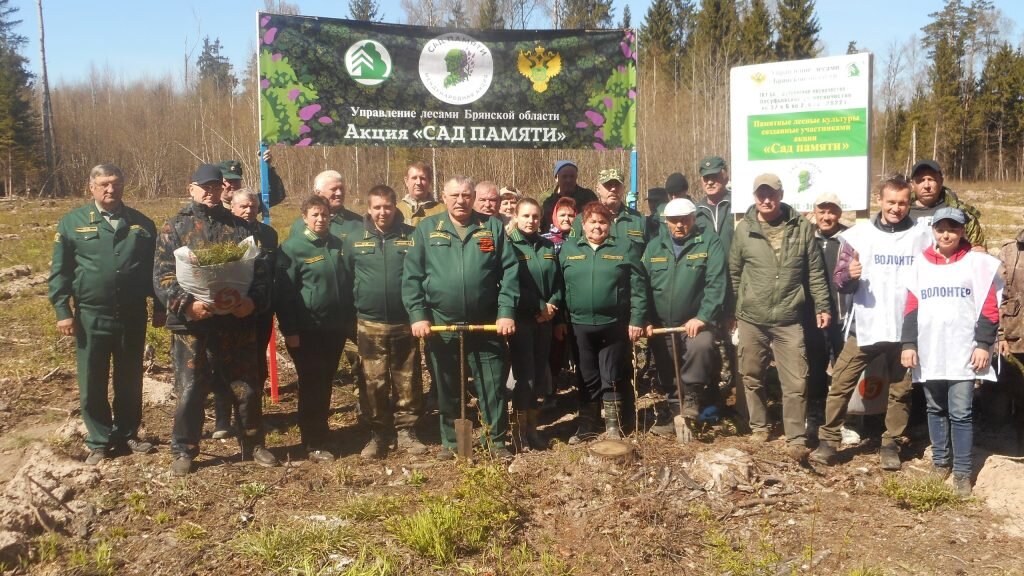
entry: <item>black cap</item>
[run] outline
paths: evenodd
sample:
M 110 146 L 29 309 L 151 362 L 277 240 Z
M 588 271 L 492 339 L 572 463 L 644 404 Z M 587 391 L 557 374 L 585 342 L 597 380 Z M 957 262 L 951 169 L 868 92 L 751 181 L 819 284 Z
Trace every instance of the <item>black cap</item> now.
M 223 178 L 223 174 L 219 166 L 212 164 L 202 164 L 197 168 L 192 177 L 191 182 L 201 185 L 213 182 L 222 182 Z
M 684 195 L 688 192 L 689 186 L 688 179 L 682 174 L 677 172 L 669 175 L 666 180 L 665 187 L 665 192 L 671 197 L 675 197 Z
M 930 169 L 940 175 L 942 175 L 942 171 L 938 163 L 933 160 L 927 159 L 918 161 L 913 167 L 911 174 L 912 178 L 917 174 L 919 170 L 926 168 Z
M 647 196 L 648 201 L 660 202 L 664 202 L 668 200 L 668 196 L 666 192 L 665 188 L 655 187 L 648 189 Z

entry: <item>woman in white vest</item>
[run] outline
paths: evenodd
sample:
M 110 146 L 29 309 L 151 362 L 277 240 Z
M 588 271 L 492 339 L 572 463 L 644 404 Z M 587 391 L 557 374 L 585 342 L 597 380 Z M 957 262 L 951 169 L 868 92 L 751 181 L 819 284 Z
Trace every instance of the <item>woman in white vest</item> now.
M 973 440 L 972 404 L 975 379 L 996 380 L 990 359 L 997 335 L 1001 281 L 998 277 L 999 260 L 987 254 L 971 251 L 971 245 L 964 237 L 966 217 L 962 210 L 946 207 L 937 210 L 931 223 L 935 244 L 916 260 L 908 280 L 908 293 L 902 331 L 903 339 L 902 364 L 913 371 L 913 380 L 923 385 L 927 404 L 929 434 L 932 445 L 933 472 L 943 479 L 952 472 L 955 492 L 962 497 L 970 496 Z

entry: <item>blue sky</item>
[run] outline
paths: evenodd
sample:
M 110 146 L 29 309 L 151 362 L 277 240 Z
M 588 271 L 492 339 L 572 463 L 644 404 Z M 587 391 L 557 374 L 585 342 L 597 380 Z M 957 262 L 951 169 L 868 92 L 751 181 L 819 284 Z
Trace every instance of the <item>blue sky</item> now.
M 264 6 L 262 0 L 104 0 L 89 2 L 74 0 L 44 0 L 44 17 L 46 21 L 47 55 L 51 85 L 87 79 L 91 67 L 106 68 L 126 80 L 170 75 L 182 78 L 186 56 L 193 64 L 201 48 L 203 36 L 219 37 L 227 55 L 239 73 L 244 69 L 247 55 L 255 49 L 256 12 Z M 928 22 L 928 14 L 941 9 L 944 0 L 818 0 L 817 9 L 825 55 L 843 54 L 850 40 L 856 40 L 860 47 L 875 52 L 877 71 L 892 41 L 904 41 Z M 37 12 L 35 0 L 13 0 L 23 22 L 19 31 L 31 39 L 26 52 L 34 72 L 38 70 Z M 1021 25 L 1024 21 L 1024 1 L 997 0 L 995 4 L 1013 24 L 1004 30 L 1005 37 L 1016 46 L 1021 42 Z M 348 11 L 348 0 L 296 0 L 303 14 L 344 18 Z M 650 0 L 615 1 L 615 20 L 619 20 L 623 6 L 629 4 L 635 27 L 641 24 Z M 398 0 L 381 0 L 385 21 L 402 23 L 406 19 Z

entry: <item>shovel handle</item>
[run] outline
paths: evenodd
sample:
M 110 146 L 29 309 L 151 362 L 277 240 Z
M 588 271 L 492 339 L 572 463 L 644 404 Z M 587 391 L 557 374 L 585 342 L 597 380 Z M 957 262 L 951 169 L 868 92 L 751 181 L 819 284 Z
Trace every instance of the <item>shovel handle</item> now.
M 685 327 L 681 326 L 676 327 L 656 328 L 652 330 L 652 335 L 661 335 L 677 333 L 685 332 Z
M 430 327 L 431 332 L 497 332 L 497 325 L 480 325 L 458 324 L 451 324 L 449 325 L 436 325 Z

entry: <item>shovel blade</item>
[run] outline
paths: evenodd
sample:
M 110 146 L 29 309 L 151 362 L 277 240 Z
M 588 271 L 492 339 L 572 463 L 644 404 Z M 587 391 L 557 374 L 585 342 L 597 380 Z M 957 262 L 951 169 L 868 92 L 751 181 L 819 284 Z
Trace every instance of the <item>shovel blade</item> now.
M 693 433 L 682 415 L 678 415 L 673 418 L 673 423 L 677 440 L 680 443 L 684 444 L 692 442 L 693 438 Z
M 467 419 L 457 419 L 453 422 L 456 435 L 457 455 L 461 458 L 471 458 L 473 454 L 473 429 L 472 422 Z

